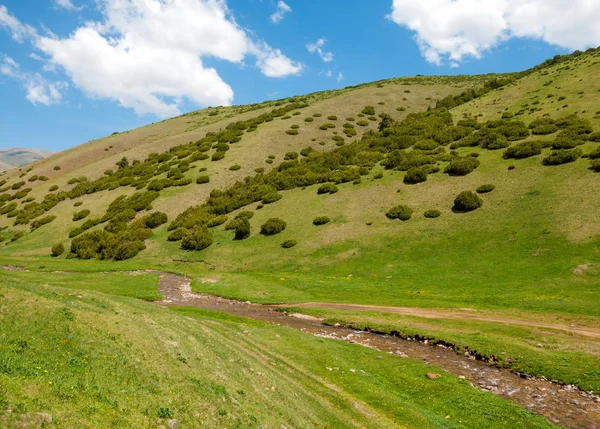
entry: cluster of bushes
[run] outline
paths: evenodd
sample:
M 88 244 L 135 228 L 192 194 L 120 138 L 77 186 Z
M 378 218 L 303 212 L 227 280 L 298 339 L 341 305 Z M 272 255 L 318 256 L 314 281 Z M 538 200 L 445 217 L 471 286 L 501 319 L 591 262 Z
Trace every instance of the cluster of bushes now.
M 397 219 L 402 221 L 406 221 L 411 219 L 413 213 L 413 209 L 405 205 L 399 205 L 392 208 L 386 213 L 386 217 L 390 219 Z
M 529 141 L 516 144 L 506 149 L 503 154 L 503 159 L 522 159 L 541 154 L 542 150 L 542 144 L 537 141 Z
M 546 166 L 551 166 L 560 165 L 573 162 L 582 156 L 582 151 L 578 147 L 573 149 L 557 150 L 552 151 L 548 156 L 544 157 L 542 164 Z
M 338 188 L 335 184 L 331 183 L 325 183 L 320 186 L 317 190 L 317 194 L 332 194 L 338 192 Z

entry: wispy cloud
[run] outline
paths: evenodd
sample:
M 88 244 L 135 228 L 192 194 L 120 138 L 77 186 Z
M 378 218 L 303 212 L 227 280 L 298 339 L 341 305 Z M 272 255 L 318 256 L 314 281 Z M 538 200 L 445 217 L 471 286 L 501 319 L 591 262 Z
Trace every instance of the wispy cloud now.
M 277 5 L 276 6 L 276 11 L 270 16 L 270 20 L 274 23 L 276 24 L 282 21 L 287 13 L 288 13 L 292 12 L 292 8 L 287 4 L 283 1 L 278 1 Z
M 323 47 L 327 42 L 325 38 L 320 38 L 314 43 L 305 45 L 307 49 L 311 54 L 317 53 L 321 58 L 326 63 L 330 62 L 334 60 L 334 55 L 332 52 L 328 52 L 324 51 Z

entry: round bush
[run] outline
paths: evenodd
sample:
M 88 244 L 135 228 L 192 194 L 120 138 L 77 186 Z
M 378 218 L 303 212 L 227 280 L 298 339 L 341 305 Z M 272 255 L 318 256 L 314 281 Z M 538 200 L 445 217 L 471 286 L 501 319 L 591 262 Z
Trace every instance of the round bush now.
M 154 212 L 144 218 L 144 222 L 146 227 L 152 229 L 156 228 L 161 225 L 166 223 L 168 220 L 168 218 L 166 214 L 162 212 Z
M 453 210 L 460 212 L 469 212 L 477 209 L 482 206 L 483 202 L 479 196 L 474 193 L 470 191 L 463 191 L 455 198 Z
M 72 221 L 78 221 L 85 218 L 91 213 L 90 210 L 85 209 L 78 212 L 73 215 Z
M 278 218 L 271 218 L 261 226 L 261 231 L 259 232 L 263 235 L 269 236 L 277 234 L 283 231 L 286 227 L 286 222 Z
M 595 172 L 600 172 L 600 159 L 596 159 L 591 161 L 590 169 Z
M 141 250 L 145 249 L 145 245 L 140 241 L 136 241 L 134 242 L 127 242 L 123 243 L 116 247 L 113 257 L 116 261 L 120 261 L 130 259 L 136 256 Z
M 185 235 L 186 231 L 184 228 L 179 228 L 175 230 L 167 237 L 168 242 L 169 241 L 178 241 L 182 240 L 183 236 Z
M 424 217 L 427 218 L 436 218 L 440 216 L 441 214 L 442 213 L 438 210 L 434 209 L 431 209 L 424 212 Z
M 56 185 L 54 185 L 49 188 L 49 192 L 52 192 L 58 190 L 58 186 Z
M 491 184 L 485 184 L 480 186 L 476 189 L 476 191 L 477 193 L 482 194 L 491 192 L 495 189 L 495 185 Z
M 202 226 L 198 226 L 192 230 L 186 232 L 183 237 L 181 247 L 185 250 L 194 250 L 198 251 L 203 250 L 207 248 L 212 245 L 213 241 L 212 235 L 206 227 Z
M 386 213 L 386 217 L 390 219 L 398 219 L 402 221 L 407 221 L 412 217 L 413 211 L 411 208 L 405 205 L 399 205 L 392 208 Z
M 336 185 L 331 183 L 326 183 L 322 185 L 317 189 L 317 194 L 324 194 L 328 193 L 332 194 L 338 192 L 338 189 Z
M 219 226 L 223 224 L 228 221 L 228 216 L 226 215 L 221 215 L 211 218 L 207 223 L 207 228 L 211 228 Z
M 299 133 L 300 132 L 296 129 L 289 129 L 291 130 L 286 130 L 286 134 L 291 135 L 298 135 Z
M 582 151 L 578 148 L 573 148 L 575 149 L 558 150 L 551 152 L 551 154 L 545 157 L 542 162 L 544 166 L 552 166 L 564 164 L 576 161 L 580 157 L 582 156 Z
M 456 158 L 450 161 L 451 162 L 447 165 L 443 172 L 453 176 L 464 176 L 470 173 L 476 169 L 480 165 L 480 161 L 475 158 L 469 157 L 467 158 Z
M 331 115 L 326 118 L 329 120 L 336 120 L 338 119 L 337 116 L 333 115 Z
M 249 237 L 251 232 L 251 228 L 250 223 L 247 217 L 243 217 L 235 220 L 235 226 L 234 230 L 235 234 L 234 240 L 241 240 L 245 239 Z
M 320 217 L 316 217 L 313 221 L 313 225 L 318 226 L 326 224 L 330 222 L 331 221 L 329 217 L 325 216 L 318 216 Z
M 60 243 L 53 246 L 52 245 L 51 254 L 54 258 L 55 257 L 61 256 L 64 252 L 65 250 L 64 245 L 61 243 Z
M 295 240 L 285 240 L 281 245 L 282 248 L 289 248 L 293 247 L 297 245 L 297 241 Z
M 225 156 L 225 152 L 216 152 L 212 155 L 211 160 L 212 161 L 217 161 L 223 159 Z
M 203 176 L 199 176 L 196 181 L 197 184 L 203 184 L 211 182 L 209 176 L 205 175 L 201 175 Z
M 408 170 L 405 175 L 403 181 L 406 184 L 415 184 L 427 181 L 427 172 L 424 168 L 420 167 L 415 167 Z

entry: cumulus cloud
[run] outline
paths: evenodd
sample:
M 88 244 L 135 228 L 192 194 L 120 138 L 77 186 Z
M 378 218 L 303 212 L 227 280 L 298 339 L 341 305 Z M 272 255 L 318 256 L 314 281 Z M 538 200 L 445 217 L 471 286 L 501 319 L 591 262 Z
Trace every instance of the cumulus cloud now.
M 307 50 L 312 54 L 316 53 L 320 56 L 323 61 L 327 63 L 333 61 L 334 57 L 333 52 L 326 52 L 323 48 L 327 42 L 325 38 L 320 38 L 314 43 L 306 45 Z
M 573 50 L 600 45 L 600 28 L 597 24 L 600 20 L 600 0 L 418 0 L 393 0 L 392 11 L 389 16 L 394 22 L 415 32 L 415 38 L 423 54 L 428 61 L 439 65 L 446 60 L 457 63 L 468 57 L 480 58 L 485 51 L 511 38 L 530 38 L 542 40 L 548 43 Z
M 91 97 L 116 100 L 124 107 L 133 109 L 139 114 L 154 114 L 162 118 L 180 114 L 180 105 L 186 98 L 198 105 L 227 105 L 233 101 L 233 90 L 218 74 L 216 70 L 205 65 L 203 58 L 215 58 L 242 65 L 248 56 L 256 58 L 256 66 L 266 77 L 281 77 L 301 73 L 302 65 L 291 60 L 279 50 L 271 47 L 263 41 L 252 39 L 249 34 L 235 22 L 224 0 L 98 0 L 103 21 L 85 23 L 64 39 L 51 35 L 43 36 L 22 30 L 28 28 L 13 17 L 13 21 L 4 19 L 0 8 L 0 23 L 14 35 L 20 35 L 21 40 L 29 36 L 35 47 L 45 54 L 46 69 L 50 70 L 54 67 L 65 72 L 76 86 Z M 5 16 L 11 17 L 4 7 Z
M 59 103 L 62 98 L 62 91 L 68 87 L 67 82 L 51 82 L 47 80 L 38 73 L 32 73 L 22 70 L 19 64 L 10 57 L 4 56 L 0 64 L 0 75 L 6 76 L 14 79 L 19 82 L 22 87 L 26 90 L 26 99 L 36 106 L 41 104 L 48 106 Z
M 288 5 L 283 1 L 278 1 L 276 6 L 276 10 L 270 17 L 271 21 L 276 24 L 283 20 L 286 14 L 292 11 L 291 7 Z

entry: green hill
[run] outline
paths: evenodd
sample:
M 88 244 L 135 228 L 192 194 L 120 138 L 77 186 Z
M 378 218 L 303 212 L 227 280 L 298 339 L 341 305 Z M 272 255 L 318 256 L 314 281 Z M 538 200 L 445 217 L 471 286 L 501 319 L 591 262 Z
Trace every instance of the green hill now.
M 457 350 L 477 350 L 497 365 L 591 390 L 600 390 L 600 346 L 596 338 L 536 326 L 535 321 L 600 330 L 599 252 L 600 138 L 600 49 L 554 58 L 531 70 L 507 75 L 401 78 L 254 105 L 210 108 L 87 143 L 0 176 L 0 257 L 5 264 L 27 267 L 33 275 L 5 272 L 0 279 L 11 300 L 42 300 L 56 318 L 61 314 L 54 301 L 77 282 L 49 275 L 57 271 L 102 272 L 153 269 L 189 275 L 194 291 L 254 302 L 304 306 L 293 310 L 327 318 L 332 323 L 451 342 Z M 192 332 L 199 332 L 184 355 L 199 356 L 200 344 L 223 342 L 241 354 L 241 345 L 233 343 L 246 322 L 203 313 L 191 320 L 144 303 L 113 297 L 112 277 L 91 288 L 107 294 L 90 295 L 120 314 L 89 304 L 74 312 L 90 321 L 85 335 L 109 335 L 92 322 L 94 312 L 121 324 L 132 314 L 165 328 L 178 344 Z M 277 328 L 255 325 L 255 347 L 277 351 L 293 362 L 323 346 L 322 355 L 340 353 L 356 360 L 365 352 Z M 248 415 L 215 405 L 214 392 L 206 396 L 211 415 L 234 419 L 224 423 L 250 427 L 249 413 L 267 426 L 282 420 L 295 427 L 315 425 L 308 414 L 295 414 L 285 407 L 293 390 L 286 374 L 271 375 L 285 389 L 270 422 L 262 418 L 269 410 L 253 396 Z M 400 425 L 423 420 L 418 426 L 438 427 L 444 412 L 430 414 L 418 399 L 389 391 L 373 408 L 379 426 L 393 421 Z M 375 307 L 369 312 L 352 309 L 355 304 L 388 307 L 410 307 L 460 315 L 449 320 L 423 315 L 403 316 Z M 230 393 L 236 389 L 235 365 L 219 357 L 227 353 L 214 344 L 201 365 L 227 365 L 228 379 L 221 382 Z M 184 382 L 184 375 L 156 375 L 165 368 L 140 368 L 163 394 Z M 335 427 L 362 418 L 350 407 L 330 416 L 326 406 L 318 419 Z M 411 409 L 415 416 L 401 418 L 382 404 L 395 397 L 394 409 Z M 484 319 L 521 319 L 523 328 L 492 323 Z M 490 417 L 514 428 L 515 421 L 503 419 L 512 412 L 507 408 Z M 368 384 L 346 392 L 367 402 Z M 315 406 L 309 392 L 297 407 L 306 411 Z M 39 275 L 47 278 L 48 287 L 25 286 Z M 136 404 L 137 411 L 164 407 L 158 402 Z M 269 330 L 280 329 L 281 342 L 267 340 Z M 151 339 L 138 338 L 137 353 L 143 353 Z M 152 291 L 127 295 L 153 300 Z M 124 348 L 114 352 L 135 363 Z M 166 406 L 189 411 L 189 403 Z M 293 352 L 285 341 L 303 345 Z M 442 388 L 434 400 L 447 400 Z M 483 419 L 465 425 L 487 426 Z M 241 402 L 235 394 L 224 402 Z M 82 419 L 83 408 L 72 415 Z M 218 427 L 220 419 L 206 421 Z M 130 338 L 136 337 L 132 320 Z

